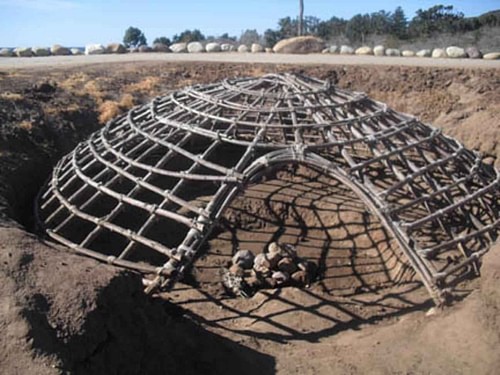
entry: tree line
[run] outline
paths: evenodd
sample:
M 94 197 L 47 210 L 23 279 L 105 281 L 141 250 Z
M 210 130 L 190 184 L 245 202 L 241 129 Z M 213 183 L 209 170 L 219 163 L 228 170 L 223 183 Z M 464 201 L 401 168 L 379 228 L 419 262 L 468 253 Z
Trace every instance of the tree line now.
M 298 17 L 286 17 L 279 19 L 275 29 L 268 29 L 261 35 L 255 30 L 245 30 L 240 37 L 230 36 L 226 33 L 217 37 L 211 36 L 206 36 L 198 29 L 184 31 L 173 36 L 172 40 L 166 37 L 156 38 L 153 43 L 159 43 L 168 44 L 182 42 L 219 40 L 225 42 L 238 42 L 242 44 L 248 44 L 259 42 L 271 47 L 282 39 L 297 36 L 301 29 L 301 34 L 318 36 L 326 40 L 333 40 L 340 37 L 346 38 L 352 43 L 365 43 L 368 37 L 374 35 L 384 35 L 401 40 L 417 40 L 421 38 L 428 38 L 441 33 L 452 33 L 456 34 L 479 30 L 484 26 L 496 27 L 500 26 L 500 10 L 489 12 L 477 17 L 465 17 L 463 13 L 455 10 L 453 6 L 436 5 L 426 9 L 419 9 L 413 18 L 409 20 L 402 7 L 398 7 L 392 12 L 381 10 L 377 12 L 355 15 L 348 20 L 334 16 L 327 20 L 322 20 L 314 16 Z M 135 46 L 147 43 L 143 32 L 136 28 L 132 27 L 125 32 L 124 43 L 128 46 Z

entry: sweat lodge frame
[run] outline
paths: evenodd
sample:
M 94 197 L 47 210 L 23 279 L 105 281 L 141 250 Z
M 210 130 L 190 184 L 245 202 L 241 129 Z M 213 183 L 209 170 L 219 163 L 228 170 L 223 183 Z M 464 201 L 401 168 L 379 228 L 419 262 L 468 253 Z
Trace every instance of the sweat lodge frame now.
M 483 163 L 481 155 L 414 117 L 394 111 L 363 94 L 339 89 L 328 82 L 293 74 L 271 74 L 260 77 L 227 79 L 213 84 L 192 86 L 155 99 L 111 121 L 61 160 L 38 199 L 36 214 L 38 225 L 52 238 L 81 254 L 113 264 L 157 276 L 149 288 L 172 286 L 200 253 L 200 249 L 235 196 L 269 170 L 290 163 L 304 164 L 336 179 L 354 191 L 394 238 L 432 297 L 439 304 L 444 302 L 456 284 L 471 272 L 477 272 L 479 259 L 497 238 L 500 222 L 500 173 L 490 165 Z M 155 253 L 158 257 L 136 257 L 144 253 Z M 101 244 L 116 243 L 112 250 Z

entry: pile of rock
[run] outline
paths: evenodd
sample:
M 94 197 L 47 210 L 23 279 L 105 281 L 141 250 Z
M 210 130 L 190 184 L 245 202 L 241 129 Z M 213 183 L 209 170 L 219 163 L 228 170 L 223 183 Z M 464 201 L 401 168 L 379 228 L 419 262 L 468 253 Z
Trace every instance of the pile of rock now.
M 316 272 L 316 267 L 314 263 L 305 260 L 299 257 L 294 246 L 289 244 L 280 244 L 273 242 L 268 246 L 267 251 L 260 253 L 255 256 L 250 250 L 240 250 L 233 256 L 232 261 L 228 268 L 224 268 L 222 272 L 222 281 L 227 290 L 233 294 L 248 297 L 254 294 L 258 289 L 269 288 L 274 288 L 287 286 L 306 287 L 314 280 Z

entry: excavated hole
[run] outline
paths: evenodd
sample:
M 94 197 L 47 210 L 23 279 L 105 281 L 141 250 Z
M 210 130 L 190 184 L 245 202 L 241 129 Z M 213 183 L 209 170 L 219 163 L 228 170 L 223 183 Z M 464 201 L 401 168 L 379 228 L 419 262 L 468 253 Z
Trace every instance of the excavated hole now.
M 222 223 L 206 244 L 205 255 L 194 264 L 194 278 L 198 288 L 179 285 L 172 293 L 163 295 L 190 311 L 195 317 L 202 316 L 205 323 L 216 327 L 234 330 L 240 333 L 257 332 L 269 338 L 289 339 L 299 337 L 311 339 L 330 334 L 365 323 L 396 316 L 426 306 L 429 302 L 428 294 L 418 281 L 413 270 L 405 261 L 397 244 L 386 231 L 376 216 L 367 211 L 361 200 L 340 182 L 305 166 L 290 165 L 265 175 L 258 183 L 248 186 L 232 203 L 225 213 Z M 308 288 L 285 287 L 274 289 L 262 289 L 250 299 L 234 298 L 227 295 L 220 281 L 220 269 L 227 264 L 237 249 L 247 249 L 258 255 L 273 241 L 292 244 L 296 247 L 299 256 L 316 264 L 319 270 L 317 280 Z

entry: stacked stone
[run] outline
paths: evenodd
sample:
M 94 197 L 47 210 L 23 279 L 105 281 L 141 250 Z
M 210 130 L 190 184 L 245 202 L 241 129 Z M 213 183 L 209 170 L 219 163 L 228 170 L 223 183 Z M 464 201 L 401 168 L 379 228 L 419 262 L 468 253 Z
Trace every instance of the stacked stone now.
M 314 276 L 314 265 L 298 256 L 295 248 L 289 244 L 280 244 L 272 242 L 266 251 L 255 256 L 253 253 L 247 250 L 240 250 L 233 256 L 231 265 L 228 271 L 229 276 L 224 280 L 238 280 L 237 285 L 233 284 L 229 285 L 225 282 L 226 287 L 236 294 L 241 294 L 241 288 L 254 291 L 263 288 L 273 288 L 287 286 L 295 286 L 300 287 L 309 286 Z

